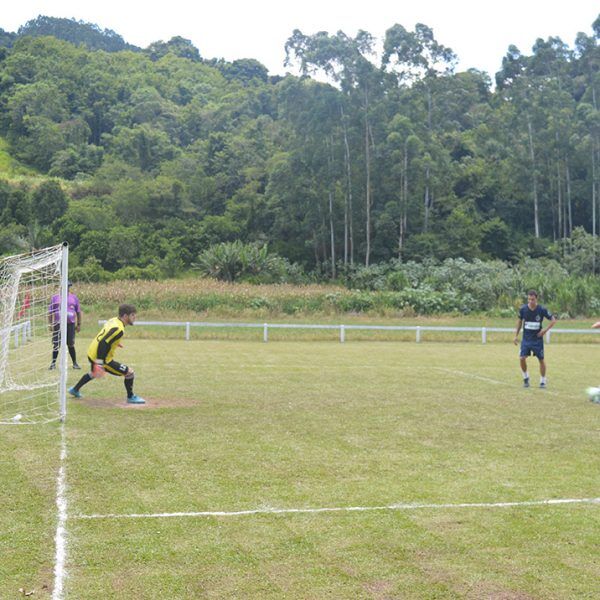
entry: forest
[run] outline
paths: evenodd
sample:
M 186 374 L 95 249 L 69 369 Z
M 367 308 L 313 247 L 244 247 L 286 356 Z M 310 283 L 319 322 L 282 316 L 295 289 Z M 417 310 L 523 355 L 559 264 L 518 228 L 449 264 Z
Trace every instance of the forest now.
M 494 76 L 475 70 L 455 73 L 456 55 L 423 23 L 411 30 L 391 23 L 378 54 L 374 37 L 364 30 L 356 34 L 292 31 L 285 45 L 287 76 L 271 76 L 257 59 L 206 59 L 191 42 L 178 36 L 140 49 L 125 42 L 121 36 L 88 23 L 40 16 L 13 33 L 0 30 L 0 253 L 7 254 L 68 240 L 74 276 L 92 282 L 113 276 L 152 279 L 175 276 L 195 268 L 223 277 L 226 261 L 269 271 L 284 279 L 334 280 L 384 265 L 437 264 L 452 260 L 516 264 L 527 258 L 551 259 L 570 272 L 593 276 L 600 268 L 600 16 L 570 45 L 559 38 L 539 39 L 528 53 L 510 45 Z

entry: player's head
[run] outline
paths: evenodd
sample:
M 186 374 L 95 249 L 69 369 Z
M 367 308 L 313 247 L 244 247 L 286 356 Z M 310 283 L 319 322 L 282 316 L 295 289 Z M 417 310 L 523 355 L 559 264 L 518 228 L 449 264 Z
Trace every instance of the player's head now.
M 134 305 L 128 304 L 120 304 L 118 311 L 118 315 L 121 320 L 127 325 L 131 325 L 135 322 L 137 311 Z
M 536 290 L 532 289 L 531 289 L 527 291 L 527 296 L 528 302 L 533 304 L 537 303 L 538 299 L 538 294 Z

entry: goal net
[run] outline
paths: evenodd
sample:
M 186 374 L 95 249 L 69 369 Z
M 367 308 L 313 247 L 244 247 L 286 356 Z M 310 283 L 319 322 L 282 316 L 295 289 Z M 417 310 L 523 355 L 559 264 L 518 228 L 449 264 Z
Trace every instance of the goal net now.
M 68 247 L 64 244 L 29 253 L 0 259 L 0 424 L 28 424 L 41 423 L 64 418 L 66 413 L 66 321 L 60 315 L 66 315 L 67 295 Z M 60 343 L 60 352 L 55 369 L 49 369 L 53 346 L 53 336 L 55 345 Z M 53 327 L 52 322 L 61 323 Z

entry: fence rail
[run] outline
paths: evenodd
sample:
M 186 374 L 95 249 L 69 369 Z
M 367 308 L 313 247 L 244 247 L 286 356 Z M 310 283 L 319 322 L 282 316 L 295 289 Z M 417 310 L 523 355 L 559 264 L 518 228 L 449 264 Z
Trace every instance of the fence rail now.
M 3 340 L 4 340 L 7 333 L 6 339 L 9 340 L 11 335 L 13 336 L 14 344 L 15 348 L 19 347 L 20 343 L 25 344 L 32 336 L 31 322 L 27 320 L 4 329 L 0 330 L 0 334 Z
M 514 328 L 482 327 L 409 326 L 377 325 L 358 325 L 292 324 L 270 323 L 226 323 L 182 321 L 136 321 L 136 326 L 152 326 L 181 327 L 185 329 L 184 339 L 190 341 L 192 327 L 211 328 L 243 328 L 262 329 L 264 343 L 269 341 L 269 330 L 276 329 L 303 329 L 338 330 L 340 343 L 346 342 L 346 332 L 354 330 L 411 331 L 415 331 L 415 342 L 421 342 L 423 332 L 479 332 L 481 336 L 481 343 L 486 345 L 488 332 L 514 333 Z M 590 334 L 595 335 L 600 334 L 600 330 L 584 329 L 553 329 L 545 333 L 545 341 L 550 344 L 551 336 L 558 334 Z M 98 325 L 103 325 L 106 321 L 100 320 Z

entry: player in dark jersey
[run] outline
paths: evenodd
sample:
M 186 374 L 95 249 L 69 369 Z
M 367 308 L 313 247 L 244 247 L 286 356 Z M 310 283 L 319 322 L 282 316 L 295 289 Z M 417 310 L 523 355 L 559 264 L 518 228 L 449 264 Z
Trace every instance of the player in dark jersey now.
M 518 338 L 521 327 L 523 327 L 523 336 L 520 351 L 520 363 L 523 379 L 523 384 L 526 388 L 530 386 L 529 375 L 527 371 L 527 357 L 532 354 L 538 358 L 540 370 L 540 388 L 546 388 L 546 365 L 544 359 L 544 335 L 556 324 L 556 318 L 543 306 L 538 304 L 538 293 L 534 290 L 528 290 L 527 295 L 528 302 L 520 308 L 515 334 L 514 345 L 518 344 Z M 547 327 L 543 328 L 543 319 L 549 320 Z

